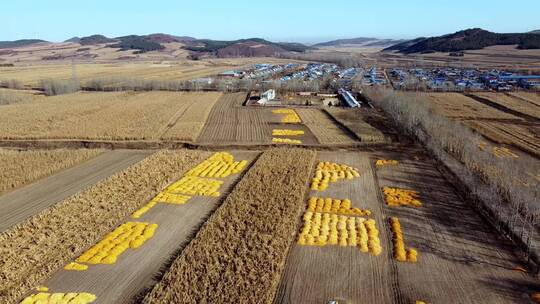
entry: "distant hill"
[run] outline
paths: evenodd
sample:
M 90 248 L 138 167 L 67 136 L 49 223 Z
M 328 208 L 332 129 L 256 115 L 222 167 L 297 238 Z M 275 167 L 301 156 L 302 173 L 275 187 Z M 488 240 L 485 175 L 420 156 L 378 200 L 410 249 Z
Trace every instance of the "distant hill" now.
M 231 41 L 222 41 L 205 39 L 192 41 L 190 44 L 185 46 L 184 48 L 190 51 L 198 53 L 204 53 L 214 55 L 218 57 L 245 57 L 272 56 L 279 53 L 294 52 L 304 52 L 309 49 L 309 47 L 299 43 L 275 43 L 259 38 L 250 38 Z
M 165 47 L 159 43 L 153 41 L 147 36 L 143 36 L 132 35 L 128 36 L 118 37 L 114 39 L 120 42 L 114 44 L 110 44 L 109 47 L 114 48 L 118 48 L 122 51 L 131 50 L 136 50 L 136 53 L 142 53 L 151 51 L 164 49 Z
M 97 34 L 98 35 L 93 35 L 85 37 L 80 38 L 79 43 L 82 45 L 90 45 L 103 44 L 108 43 L 117 42 L 117 40 L 109 38 L 105 36 Z
M 148 35 L 131 35 L 112 38 L 99 34 L 83 37 L 73 37 L 63 42 L 77 43 L 86 47 L 76 49 L 89 51 L 91 46 L 101 47 L 104 45 L 109 48 L 125 51 L 133 50 L 135 54 L 163 50 L 171 54 L 181 48 L 188 50 L 190 54 L 190 58 L 205 57 L 256 57 L 260 56 L 267 57 L 289 52 L 304 52 L 312 48 L 299 43 L 277 43 L 258 38 L 243 39 L 230 41 L 224 41 L 205 39 L 199 39 L 187 36 L 177 36 L 161 33 L 156 33 Z M 30 40 L 6 41 L 0 43 L 0 48 L 12 48 L 25 46 L 46 41 L 34 39 Z M 42 57 L 51 60 L 66 58 L 67 54 L 50 56 L 45 53 Z M 100 56 L 96 54 L 76 54 L 70 56 Z M 173 43 L 179 43 L 175 46 Z
M 455 33 L 437 37 L 423 38 L 414 39 L 413 43 L 407 42 L 387 48 L 382 51 L 396 51 L 407 54 L 412 53 L 447 52 L 451 52 L 478 49 L 496 45 L 518 45 L 519 49 L 540 49 L 540 34 L 532 33 L 515 33 L 503 34 L 491 32 L 478 28 L 460 31 Z
M 426 39 L 425 37 L 421 37 L 411 40 L 405 41 L 401 43 L 385 48 L 383 51 L 398 51 L 406 49 Z
M 165 43 L 182 42 L 193 41 L 197 40 L 196 38 L 185 36 L 175 36 L 167 34 L 159 33 L 154 33 L 156 34 L 152 34 L 145 36 L 147 41 L 158 43 Z
M 80 37 L 73 37 L 64 41 L 64 42 L 68 43 L 66 42 L 76 43 L 80 43 L 81 39 Z
M 400 43 L 407 41 L 405 40 L 383 39 L 372 38 L 360 37 L 359 38 L 345 39 L 341 39 L 324 42 L 313 45 L 313 47 L 329 47 L 348 46 L 352 45 L 362 47 L 388 47 Z
M 530 33 L 536 34 L 540 34 L 540 30 L 536 30 L 529 32 Z
M 0 41 L 0 49 L 22 47 L 38 43 L 48 42 L 47 41 L 38 39 L 21 39 L 23 40 L 7 41 Z

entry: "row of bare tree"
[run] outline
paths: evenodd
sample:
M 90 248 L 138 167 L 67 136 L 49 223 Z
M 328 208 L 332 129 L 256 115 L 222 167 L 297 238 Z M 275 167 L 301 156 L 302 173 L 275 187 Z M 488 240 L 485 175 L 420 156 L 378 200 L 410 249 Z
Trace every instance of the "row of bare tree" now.
M 539 223 L 540 208 L 538 204 L 540 195 L 540 188 L 537 181 L 527 173 L 540 171 L 539 163 L 528 158 L 500 158 L 491 153 L 480 148 L 479 143 L 485 140 L 479 135 L 461 123 L 450 119 L 433 109 L 424 95 L 420 93 L 403 92 L 382 88 L 365 88 L 364 93 L 370 99 L 384 109 L 404 132 L 416 138 L 421 142 L 458 177 L 475 199 L 478 208 L 493 220 L 497 227 L 519 240 L 529 251 Z

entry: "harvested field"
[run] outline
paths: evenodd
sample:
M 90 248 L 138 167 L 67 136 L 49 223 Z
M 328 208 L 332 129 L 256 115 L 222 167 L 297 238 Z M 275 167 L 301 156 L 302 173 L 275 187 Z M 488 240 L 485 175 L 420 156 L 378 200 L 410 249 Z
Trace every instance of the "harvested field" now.
M 349 132 L 341 128 L 333 121 L 329 118 L 328 114 L 318 109 L 310 109 L 300 108 L 295 110 L 301 118 L 304 125 L 307 126 L 321 144 L 350 144 L 355 143 L 355 139 L 347 133 Z
M 166 127 L 167 129 L 160 138 L 166 139 L 190 141 L 192 142 L 196 140 L 206 122 L 212 108 L 222 95 L 221 93 L 211 92 L 213 93 L 193 94 L 188 94 L 181 99 L 190 106 L 180 108 L 171 119 L 171 120 Z
M 433 104 L 436 108 L 440 110 L 442 114 L 449 118 L 462 119 L 505 119 L 520 120 L 519 118 L 513 115 L 503 112 L 481 103 L 471 98 L 458 93 L 419 93 L 418 98 L 427 97 L 427 100 Z
M 129 150 L 117 150 L 105 152 L 89 160 L 57 173 L 51 175 L 40 180 L 0 196 L 0 232 L 1 232 L 17 224 L 51 206 L 91 186 L 113 174 L 130 166 L 152 153 L 151 151 Z
M 357 109 L 347 109 L 333 108 L 329 108 L 324 110 L 336 120 L 340 123 L 344 125 L 347 129 L 354 133 L 362 142 L 382 143 L 387 141 L 383 133 L 366 122 L 362 120 L 361 116 L 362 117 Z
M 19 104 L 3 106 L 0 110 L 0 138 L 7 139 L 88 139 L 111 140 L 148 139 L 158 138 L 170 129 L 168 137 L 177 136 L 181 139 L 188 139 L 196 136 L 197 131 L 202 123 L 207 110 L 219 95 L 219 93 L 152 92 L 115 92 L 113 93 L 79 93 L 50 97 L 38 103 Z M 185 126 L 190 128 L 191 134 L 180 130 Z M 176 127 L 174 123 L 182 123 L 185 118 L 187 124 Z
M 511 245 L 497 236 L 488 224 L 484 223 L 468 204 L 460 200 L 451 187 L 432 164 L 421 154 L 421 150 L 409 149 L 393 153 L 343 153 L 321 152 L 317 158 L 321 161 L 336 162 L 357 168 L 361 176 L 352 180 L 338 180 L 323 191 L 311 191 L 310 196 L 340 199 L 350 198 L 354 207 L 371 211 L 371 215 L 356 215 L 357 222 L 360 218 L 374 219 L 382 249 L 381 255 L 375 255 L 362 246 L 349 246 L 355 237 L 347 218 L 348 237 L 344 245 L 338 238 L 338 244 L 333 246 L 316 244 L 312 246 L 299 242 L 291 248 L 277 295 L 273 303 L 327 303 L 333 299 L 341 303 L 414 303 L 419 300 L 428 303 L 471 303 L 527 303 L 531 291 L 539 289 L 536 280 L 520 270 L 520 262 L 512 253 Z M 419 191 L 422 203 L 421 207 L 385 205 L 382 193 L 382 187 L 389 187 Z M 400 162 L 375 168 L 375 162 L 380 159 L 395 160 Z M 392 240 L 398 233 L 401 238 L 401 244 Z M 323 210 L 323 214 L 333 214 L 335 210 Z M 408 155 L 417 155 L 418 160 L 410 160 Z M 396 255 L 396 247 L 406 250 Z M 398 218 L 392 225 L 389 218 Z M 411 254 L 414 248 L 417 255 Z
M 191 197 L 186 201 L 181 202 L 170 200 L 166 201 L 165 197 L 176 182 L 166 187 L 155 199 L 160 201 L 135 219 L 135 213 L 125 220 L 123 227 L 132 222 L 136 225 L 143 225 L 156 227 L 153 234 L 148 233 L 143 243 L 137 248 L 129 248 L 115 257 L 109 255 L 99 262 L 91 258 L 84 262 L 80 259 L 90 250 L 77 258 L 78 263 L 87 267 L 85 271 L 78 271 L 59 269 L 47 280 L 43 284 L 53 291 L 70 290 L 83 290 L 97 296 L 96 303 L 128 303 L 137 302 L 139 297 L 156 284 L 160 273 L 169 262 L 191 239 L 193 235 L 229 192 L 244 172 L 248 170 L 248 166 L 259 153 L 236 151 L 229 153 L 215 153 L 234 157 L 229 164 L 232 171 L 228 174 L 206 174 L 206 168 L 222 168 L 223 162 L 217 162 L 207 159 L 204 165 L 198 165 L 195 161 L 190 166 L 197 166 L 200 170 L 190 170 L 183 176 L 202 176 L 224 182 L 219 189 L 220 195 L 216 197 L 204 195 Z M 111 264 L 105 264 L 105 263 L 115 261 Z
M 527 92 L 523 92 L 519 91 L 521 92 L 509 92 L 508 94 L 511 96 L 513 96 L 528 102 L 538 107 L 540 107 L 540 93 Z
M 0 234 L 0 303 L 14 303 L 27 291 L 39 284 L 55 270 L 67 264 L 84 250 L 120 224 L 122 220 L 158 193 L 164 186 L 177 179 L 194 163 L 202 161 L 210 153 L 180 150 L 182 151 L 161 151 L 85 190 L 28 219 L 16 226 Z
M 513 111 L 524 114 L 533 118 L 540 119 L 540 106 L 509 95 L 498 93 L 490 93 L 481 92 L 475 93 L 473 95 L 490 101 L 502 107 L 507 108 Z
M 44 150 L 24 151 L 0 149 L 0 162 L 1 166 L 0 175 L 0 194 L 11 190 L 57 172 L 63 169 L 70 167 L 94 157 L 103 152 L 100 150 L 69 150 L 65 149 L 55 150 Z
M 243 63 L 234 64 L 223 63 L 213 64 L 210 62 L 202 62 L 194 64 L 185 62 L 178 64 L 127 63 L 105 64 L 76 64 L 77 77 L 84 86 L 90 80 L 94 79 L 107 78 L 141 79 L 152 80 L 156 79 L 173 80 L 188 80 L 217 74 L 223 71 L 244 65 Z M 67 80 L 72 78 L 72 64 L 55 64 L 53 65 L 36 65 L 9 67 L 4 67 L 0 68 L 0 81 L 16 80 L 24 85 L 32 87 L 39 87 L 40 80 L 47 79 Z
M 465 121 L 465 124 L 489 139 L 497 143 L 512 145 L 528 153 L 537 157 L 540 157 L 540 125 L 523 125 L 501 122 L 474 120 Z
M 243 102 L 246 100 L 247 93 L 235 93 L 231 94 L 225 94 L 220 98 L 212 109 L 204 127 L 197 141 L 200 143 L 218 143 L 223 144 L 240 143 L 267 143 L 271 142 L 272 136 L 272 131 L 265 117 L 265 110 L 258 109 L 254 108 L 242 107 Z
M 210 218 L 205 225 L 173 264 L 164 277 L 144 299 L 143 303 L 248 303 L 256 299 L 258 303 L 271 303 L 279 281 L 288 249 L 292 242 L 304 200 L 305 191 L 315 155 L 313 151 L 293 149 L 274 149 L 263 153 L 253 167 L 239 183 L 221 206 Z

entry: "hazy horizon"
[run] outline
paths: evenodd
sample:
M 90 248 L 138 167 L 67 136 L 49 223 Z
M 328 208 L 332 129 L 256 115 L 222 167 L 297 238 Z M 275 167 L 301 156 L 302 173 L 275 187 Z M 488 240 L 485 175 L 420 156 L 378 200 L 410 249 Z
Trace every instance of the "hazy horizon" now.
M 134 34 L 141 35 L 157 33 L 221 40 L 229 40 L 258 37 L 273 41 L 312 43 L 338 39 L 365 37 L 392 39 L 410 39 L 422 36 L 435 36 L 477 27 L 496 32 L 524 32 L 540 29 L 536 14 L 540 9 L 540 2 L 529 0 L 521 1 L 520 5 L 508 6 L 506 1 L 498 0 L 469 2 L 464 0 L 456 0 L 451 3 L 428 3 L 418 0 L 404 2 L 392 1 L 391 5 L 361 1 L 340 1 L 336 4 L 318 0 L 312 1 L 301 0 L 282 4 L 278 1 L 253 3 L 245 0 L 239 0 L 232 3 L 209 1 L 202 3 L 175 1 L 132 1 L 128 4 L 99 0 L 86 3 L 61 0 L 46 2 L 30 0 L 22 2 L 9 2 L 4 4 L 0 16 L 4 23 L 0 30 L 0 40 L 39 39 L 55 42 L 64 41 L 72 37 L 100 34 L 110 37 L 116 37 Z

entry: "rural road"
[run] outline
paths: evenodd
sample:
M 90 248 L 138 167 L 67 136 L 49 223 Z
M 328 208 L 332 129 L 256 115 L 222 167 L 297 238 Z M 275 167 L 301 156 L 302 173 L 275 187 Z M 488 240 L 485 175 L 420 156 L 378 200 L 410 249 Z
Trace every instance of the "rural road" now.
M 8 228 L 21 222 L 31 216 L 75 194 L 81 190 L 89 187 L 120 170 L 124 169 L 133 164 L 141 160 L 153 152 L 149 151 L 132 150 L 116 150 L 106 152 L 81 164 L 72 167 L 28 185 L 0 196 L 0 233 L 8 229 Z

